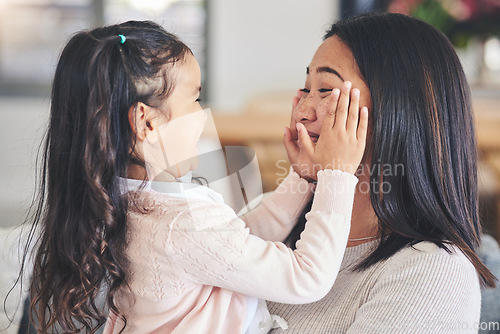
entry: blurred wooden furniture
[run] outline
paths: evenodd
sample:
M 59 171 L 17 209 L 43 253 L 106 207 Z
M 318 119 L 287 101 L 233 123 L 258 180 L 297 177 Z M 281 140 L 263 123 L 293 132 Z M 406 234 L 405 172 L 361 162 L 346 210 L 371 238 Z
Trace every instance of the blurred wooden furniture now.
M 480 151 L 488 156 L 491 154 L 500 153 L 500 96 L 497 98 L 477 98 L 473 100 L 473 107 L 475 112 L 477 131 L 478 147 Z
M 237 114 L 224 114 L 213 112 L 213 115 L 220 141 L 223 146 L 247 146 L 251 148 L 255 151 L 258 161 L 263 184 L 263 192 L 273 191 L 276 187 L 287 174 L 290 166 L 282 141 L 285 126 L 289 126 L 291 113 L 291 102 L 295 92 L 279 92 L 277 93 L 263 95 L 256 97 L 250 101 L 242 112 Z
M 487 96 L 476 95 L 473 101 L 473 106 L 476 118 L 477 138 L 479 153 L 479 160 L 485 165 L 492 175 L 479 175 L 480 181 L 480 191 L 483 187 L 483 200 L 482 204 L 488 207 L 482 209 L 486 211 L 486 230 L 490 233 L 500 242 L 500 93 Z

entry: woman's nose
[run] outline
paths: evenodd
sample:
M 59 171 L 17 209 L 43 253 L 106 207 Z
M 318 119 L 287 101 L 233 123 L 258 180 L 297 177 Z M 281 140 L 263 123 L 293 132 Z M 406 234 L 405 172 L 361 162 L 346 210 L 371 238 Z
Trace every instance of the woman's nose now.
M 302 99 L 299 103 L 296 108 L 295 114 L 295 118 L 296 122 L 303 122 L 308 121 L 313 122 L 317 120 L 317 114 L 313 99 L 310 95 L 307 97 Z

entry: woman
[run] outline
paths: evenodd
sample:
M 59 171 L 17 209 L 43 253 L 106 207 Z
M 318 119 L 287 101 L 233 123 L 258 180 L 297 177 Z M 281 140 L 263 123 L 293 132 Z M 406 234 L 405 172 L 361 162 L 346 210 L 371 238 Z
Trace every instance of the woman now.
M 476 168 L 476 146 L 469 88 L 456 53 L 443 34 L 424 22 L 400 14 L 371 14 L 336 23 L 329 30 L 307 69 L 307 80 L 292 115 L 292 129 L 300 122 L 307 130 L 310 140 L 302 138 L 297 146 L 295 131 L 287 131 L 284 140 L 287 151 L 296 171 L 306 176 L 315 175 L 308 168 L 315 163 L 301 153 L 301 148 L 316 141 L 326 109 L 324 99 L 333 88 L 347 89 L 347 80 L 361 91 L 360 105 L 368 105 L 370 117 L 367 144 L 364 160 L 358 171 L 359 182 L 353 210 L 349 242 L 337 281 L 325 298 L 313 304 L 297 305 L 270 304 L 270 312 L 284 317 L 289 323 L 288 333 L 444 333 L 477 332 L 480 310 L 480 285 L 491 287 L 495 285 L 495 278 L 474 254 L 479 242 L 478 202 Z M 288 242 L 293 246 L 305 224 L 300 221 L 288 237 Z

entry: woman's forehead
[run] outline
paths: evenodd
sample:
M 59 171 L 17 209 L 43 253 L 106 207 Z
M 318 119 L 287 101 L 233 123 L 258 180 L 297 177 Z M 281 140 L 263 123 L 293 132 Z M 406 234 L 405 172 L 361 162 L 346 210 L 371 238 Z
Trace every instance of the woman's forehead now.
M 353 73 L 357 73 L 357 65 L 350 49 L 336 36 L 332 36 L 325 40 L 318 48 L 313 58 L 309 67 L 309 72 L 320 72 L 324 68 L 332 68 L 338 72 L 340 68 L 344 72 Z

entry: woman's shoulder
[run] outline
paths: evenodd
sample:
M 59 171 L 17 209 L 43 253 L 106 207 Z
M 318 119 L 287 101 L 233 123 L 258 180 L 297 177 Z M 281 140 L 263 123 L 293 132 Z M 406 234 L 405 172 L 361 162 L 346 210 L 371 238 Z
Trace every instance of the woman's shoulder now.
M 410 261 L 425 262 L 435 262 L 439 263 L 444 262 L 453 262 L 473 267 L 472 263 L 468 259 L 465 255 L 457 246 L 451 245 L 445 245 L 445 249 L 432 242 L 423 241 L 412 245 L 410 245 L 403 248 L 393 256 L 393 261 L 399 261 L 406 262 Z
M 473 265 L 457 247 L 449 246 L 448 250 L 443 249 L 431 242 L 420 242 L 412 246 L 406 246 L 383 263 L 382 269 L 370 289 L 368 298 L 378 307 L 385 307 L 393 312 L 400 312 L 401 320 L 408 316 L 408 322 L 411 323 L 412 316 L 420 315 L 426 321 L 437 322 L 444 322 L 446 326 L 462 322 L 469 324 L 479 320 L 481 295 L 478 275 Z M 438 325 L 432 322 L 433 327 Z
M 446 250 L 431 242 L 425 241 L 403 248 L 387 260 L 384 265 L 384 269 L 381 278 L 390 280 L 396 278 L 406 277 L 406 280 L 413 281 L 417 284 L 436 285 L 448 284 L 457 285 L 467 284 L 469 288 L 479 293 L 479 279 L 475 268 L 471 262 L 458 247 L 451 245 L 447 245 Z
M 406 266 L 418 266 L 430 268 L 459 267 L 463 270 L 475 272 L 475 268 L 470 261 L 458 247 L 453 245 L 445 245 L 446 249 L 439 246 L 432 242 L 423 241 L 418 243 L 404 247 L 387 260 L 387 266 L 394 269 Z

